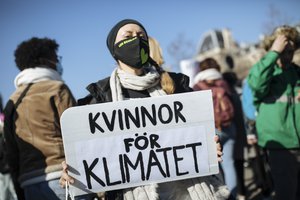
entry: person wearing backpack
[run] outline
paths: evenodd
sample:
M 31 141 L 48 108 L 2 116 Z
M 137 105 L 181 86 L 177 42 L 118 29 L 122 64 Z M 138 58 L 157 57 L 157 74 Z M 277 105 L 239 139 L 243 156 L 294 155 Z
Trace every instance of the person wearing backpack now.
M 230 89 L 226 81 L 222 77 L 219 64 L 212 58 L 208 58 L 199 63 L 200 72 L 195 76 L 193 89 L 196 91 L 201 90 L 212 90 L 214 110 L 215 122 L 215 128 L 219 131 L 220 135 L 220 142 L 223 146 L 223 150 L 224 154 L 223 161 L 221 164 L 226 184 L 230 190 L 232 198 L 236 198 L 237 192 L 237 176 L 234 164 L 234 146 L 236 135 L 236 128 L 233 121 L 234 117 L 234 107 L 230 96 L 231 94 Z
M 52 200 L 65 199 L 65 191 L 59 187 L 58 180 L 62 171 L 61 163 L 65 158 L 63 143 L 60 126 L 60 117 L 67 108 L 77 105 L 75 99 L 69 88 L 64 82 L 62 78 L 62 70 L 61 59 L 57 52 L 59 45 L 54 39 L 33 37 L 20 43 L 17 47 L 14 53 L 16 65 L 20 71 L 15 79 L 15 85 L 16 89 L 11 95 L 4 109 L 5 118 L 4 123 L 4 132 L 5 146 L 7 150 L 7 158 L 16 192 L 19 200 Z

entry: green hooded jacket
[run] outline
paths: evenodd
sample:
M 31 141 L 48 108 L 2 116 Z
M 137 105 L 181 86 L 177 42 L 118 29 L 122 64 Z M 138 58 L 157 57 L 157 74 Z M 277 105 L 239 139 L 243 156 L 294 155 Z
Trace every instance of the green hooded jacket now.
M 280 68 L 276 63 L 276 62 L 279 57 L 278 53 L 270 51 L 257 63 L 252 67 L 248 76 L 248 83 L 252 90 L 254 98 L 254 103 L 258 111 L 258 115 L 256 120 L 256 124 L 258 135 L 258 144 L 263 147 L 270 149 L 291 149 L 300 148 L 300 105 L 299 101 L 300 81 L 300 67 L 294 64 L 292 64 L 285 69 Z

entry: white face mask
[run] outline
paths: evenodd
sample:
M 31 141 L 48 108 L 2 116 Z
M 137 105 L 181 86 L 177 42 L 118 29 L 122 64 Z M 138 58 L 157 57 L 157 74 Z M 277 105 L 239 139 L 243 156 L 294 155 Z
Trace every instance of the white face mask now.
M 59 56 L 58 61 L 56 64 L 56 70 L 61 76 L 63 73 L 63 68 L 61 62 L 61 56 L 60 58 Z

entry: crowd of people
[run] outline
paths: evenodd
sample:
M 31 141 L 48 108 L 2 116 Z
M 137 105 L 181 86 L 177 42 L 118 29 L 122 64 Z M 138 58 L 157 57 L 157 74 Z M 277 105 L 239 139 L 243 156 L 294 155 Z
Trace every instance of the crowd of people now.
M 218 62 L 212 58 L 206 58 L 198 63 L 199 71 L 192 81 L 194 85 L 191 89 L 189 77 L 181 73 L 168 72 L 164 68 L 164 61 L 159 43 L 155 38 L 149 36 L 144 26 L 138 21 L 131 19 L 124 19 L 113 26 L 107 37 L 107 48 L 116 62 L 116 68 L 112 71 L 111 76 L 90 84 L 86 87 L 88 95 L 76 101 L 67 85 L 63 82 L 61 57 L 57 54 L 59 46 L 54 39 L 33 37 L 20 43 L 14 52 L 16 65 L 20 71 L 14 82 L 16 88 L 3 110 L 1 102 L 0 191 L 0 200 L 45 200 L 68 199 L 65 188 L 69 184 L 76 182 L 68 173 L 68 165 L 65 160 L 60 121 L 60 117 L 64 111 L 70 107 L 128 100 L 135 98 L 145 98 L 204 90 L 212 90 L 216 133 L 215 139 L 220 169 L 220 174 L 170 182 L 145 185 L 136 187 L 78 196 L 74 199 L 137 200 L 169 200 L 235 199 L 242 200 L 247 198 L 247 190 L 245 184 L 244 165 L 245 161 L 244 152 L 251 144 L 257 149 L 257 157 L 264 156 L 265 160 L 259 160 L 261 165 L 269 165 L 272 184 L 264 196 L 271 199 L 286 200 L 300 199 L 300 67 L 292 62 L 294 53 L 300 46 L 300 36 L 296 29 L 286 25 L 278 27 L 263 42 L 266 53 L 251 69 L 242 86 L 242 94 L 237 90 L 238 76 L 232 71 L 223 72 Z M 257 173 L 267 174 L 262 167 Z

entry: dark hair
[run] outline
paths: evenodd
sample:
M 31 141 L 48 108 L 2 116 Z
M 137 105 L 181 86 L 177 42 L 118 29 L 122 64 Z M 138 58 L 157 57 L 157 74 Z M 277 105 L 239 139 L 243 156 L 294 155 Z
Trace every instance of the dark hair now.
M 51 60 L 55 59 L 56 53 L 57 50 L 59 46 L 56 42 L 55 40 L 47 38 L 42 38 L 32 37 L 31 39 L 24 41 L 18 45 L 18 46 L 14 53 L 15 58 L 15 62 L 17 66 L 21 71 L 28 68 L 33 68 L 39 65 L 41 65 L 45 64 L 45 59 L 50 60 Z
M 207 69 L 214 68 L 218 70 L 219 72 L 221 68 L 220 67 L 216 60 L 212 58 L 207 58 L 205 59 L 199 63 L 199 67 L 200 71 L 206 70 Z
M 224 72 L 222 75 L 224 80 L 226 80 L 229 85 L 233 87 L 238 84 L 238 78 L 235 72 Z

